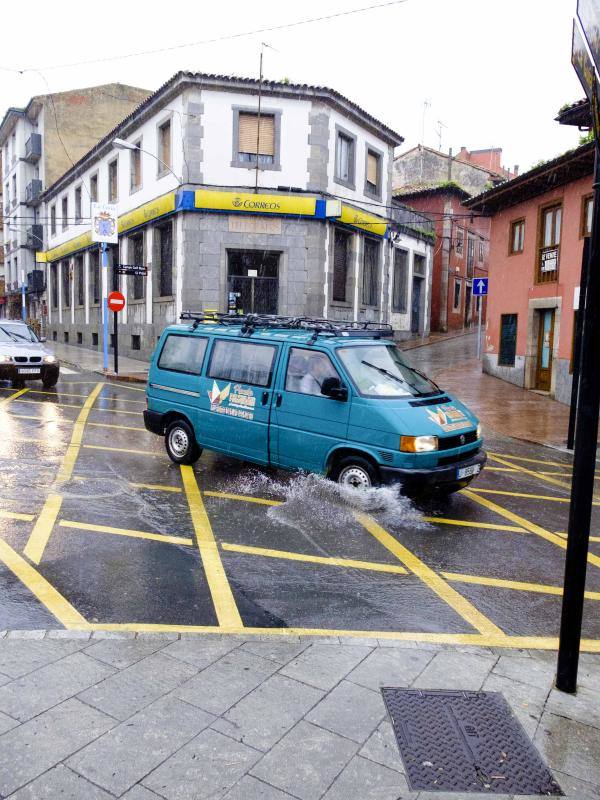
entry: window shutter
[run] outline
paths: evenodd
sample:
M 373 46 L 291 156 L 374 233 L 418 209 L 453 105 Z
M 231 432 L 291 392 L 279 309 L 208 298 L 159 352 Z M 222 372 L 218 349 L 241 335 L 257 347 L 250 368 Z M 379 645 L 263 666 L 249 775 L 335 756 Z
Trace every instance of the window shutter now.
M 378 181 L 378 158 L 374 153 L 369 152 L 367 158 L 367 182 L 377 187 Z
M 261 116 L 260 121 L 260 138 L 257 149 L 257 143 L 259 131 L 258 115 L 250 113 L 239 113 L 239 152 L 256 154 L 258 148 L 258 154 L 263 155 L 274 156 L 274 117 L 269 115 Z

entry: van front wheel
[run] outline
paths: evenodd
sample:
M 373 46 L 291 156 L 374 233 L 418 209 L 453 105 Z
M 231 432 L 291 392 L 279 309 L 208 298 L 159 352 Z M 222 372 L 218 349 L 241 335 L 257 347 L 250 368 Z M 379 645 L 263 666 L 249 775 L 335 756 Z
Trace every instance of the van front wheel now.
M 340 485 L 355 489 L 364 489 L 372 487 L 378 483 L 378 478 L 376 470 L 372 463 L 366 459 L 359 456 L 348 456 L 339 460 L 334 466 L 331 472 L 331 478 Z
M 177 464 L 191 465 L 197 461 L 201 454 L 201 450 L 196 441 L 194 433 L 190 425 L 185 420 L 176 420 L 169 424 L 165 433 L 165 444 L 167 453 L 172 461 Z

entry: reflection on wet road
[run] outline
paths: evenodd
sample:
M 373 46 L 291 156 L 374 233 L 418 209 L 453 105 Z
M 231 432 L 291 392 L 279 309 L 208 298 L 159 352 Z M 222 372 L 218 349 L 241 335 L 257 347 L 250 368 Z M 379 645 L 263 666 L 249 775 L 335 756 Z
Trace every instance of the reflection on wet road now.
M 0 629 L 62 627 L 137 630 L 203 630 L 354 635 L 518 647 L 554 647 L 558 633 L 571 460 L 564 453 L 504 438 L 488 439 L 489 466 L 469 489 L 444 501 L 411 502 L 389 486 L 358 495 L 317 476 L 263 470 L 206 452 L 193 469 L 170 463 L 161 440 L 144 430 L 142 417 L 145 401 L 142 386 L 106 383 L 86 374 L 62 378 L 55 392 L 42 392 L 33 384 L 23 391 L 0 387 Z M 595 534 L 591 540 L 584 626 L 585 648 L 600 650 L 600 530 L 595 507 Z

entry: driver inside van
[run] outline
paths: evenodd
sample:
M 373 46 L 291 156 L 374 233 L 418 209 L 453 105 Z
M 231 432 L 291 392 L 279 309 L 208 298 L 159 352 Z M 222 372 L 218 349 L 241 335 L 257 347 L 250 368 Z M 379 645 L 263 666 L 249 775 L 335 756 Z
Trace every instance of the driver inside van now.
M 286 385 L 286 389 L 300 393 L 321 396 L 321 388 L 324 380 L 329 377 L 339 377 L 333 367 L 328 357 L 323 353 L 306 351 L 306 356 L 294 349 L 290 357 Z

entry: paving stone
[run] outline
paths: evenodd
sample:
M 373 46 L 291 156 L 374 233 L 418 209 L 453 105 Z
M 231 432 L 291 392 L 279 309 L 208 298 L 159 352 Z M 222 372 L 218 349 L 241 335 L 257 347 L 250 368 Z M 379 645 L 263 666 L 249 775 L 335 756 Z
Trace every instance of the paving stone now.
M 238 781 L 255 763 L 260 757 L 260 753 L 209 728 L 201 733 L 167 760 L 143 780 L 143 785 L 169 800 L 200 800 L 220 797 Z
M 409 686 L 433 658 L 436 653 L 424 651 L 398 648 L 379 648 L 371 653 L 361 664 L 348 675 L 348 680 L 371 689 L 377 690 L 382 686 Z
M 81 693 L 80 699 L 120 720 L 125 720 L 133 714 L 186 681 L 196 673 L 195 668 L 159 653 L 155 653 L 121 671 L 116 673 L 95 686 Z
M 456 690 L 479 690 L 497 660 L 495 656 L 483 656 L 460 653 L 454 651 L 446 650 L 436 654 L 428 665 L 413 683 L 414 688 Z
M 158 640 L 165 644 L 171 641 L 179 640 L 181 634 L 174 632 L 141 632 L 136 634 L 136 640 Z
M 281 675 L 273 675 L 251 692 L 212 725 L 213 728 L 259 750 L 266 751 L 271 747 L 309 711 L 323 696 L 323 692 Z
M 59 661 L 47 665 L 34 672 L 21 677 L 0 688 L 0 710 L 21 721 L 25 721 L 77 694 L 113 674 L 115 670 L 94 660 L 83 653 L 76 652 Z
M 0 673 L 0 686 L 2 686 L 7 683 L 11 681 L 12 679 L 7 676 Z
M 556 689 L 551 689 L 546 706 L 546 711 L 575 720 L 600 729 L 600 693 L 596 690 L 578 684 L 577 694 L 567 694 Z M 598 734 L 600 740 L 600 730 Z
M 386 710 L 380 693 L 346 681 L 342 681 L 314 708 L 305 716 L 308 721 L 360 743 L 365 742 L 386 715 Z
M 73 697 L 62 703 L 0 736 L 0 796 L 8 795 L 46 771 L 110 729 L 116 721 L 101 712 L 86 705 Z
M 600 786 L 600 737 L 598 729 L 581 723 L 548 713 L 544 713 L 537 731 L 534 742 L 548 765 L 551 769 L 566 773 L 576 778 Z
M 416 649 L 420 647 L 420 643 L 411 640 L 393 639 L 389 639 L 383 638 L 378 640 L 378 647 L 395 647 L 407 649 Z
M 95 658 L 118 669 L 123 669 L 164 647 L 168 642 L 162 642 L 158 639 L 142 639 L 138 638 L 130 640 L 123 640 L 107 639 L 96 641 L 85 650 L 86 654 Z
M 92 637 L 94 639 L 134 639 L 136 635 L 135 632 L 124 631 L 98 630 L 93 632 Z
M 140 784 L 136 784 L 136 785 L 123 795 L 122 794 L 121 800 L 160 800 L 160 796 L 151 791 Z
M 293 800 L 290 795 L 255 778 L 249 775 L 245 775 L 227 794 L 223 796 L 223 800 Z
M 577 779 L 564 773 L 557 771 L 553 771 L 554 776 L 560 785 L 567 798 L 573 798 L 573 800 L 600 800 L 600 787 Z
M 11 640 L 39 640 L 44 639 L 46 631 L 44 630 L 9 630 L 7 636 L 7 638 Z
M 183 638 L 178 641 L 168 645 L 163 652 L 168 655 L 196 667 L 198 670 L 203 669 L 231 651 L 239 647 L 239 640 L 223 636 L 219 638 L 204 639 L 199 637 L 191 638 Z
M 503 676 L 490 673 L 482 686 L 482 690 L 487 691 L 501 692 L 509 703 L 513 712 L 525 730 L 528 736 L 533 737 L 537 728 L 537 725 L 542 714 L 547 696 L 547 690 L 518 682 L 513 681 Z
M 554 652 L 552 659 L 536 657 L 529 657 L 506 655 L 501 656 L 494 667 L 493 672 L 511 679 L 549 690 L 554 681 L 556 670 L 556 655 Z
M 321 797 L 337 776 L 355 754 L 357 745 L 343 737 L 302 721 L 294 728 L 251 770 L 251 774 L 303 800 L 316 800 Z
M 50 800 L 56 798 L 63 800 L 108 800 L 112 800 L 112 796 L 73 772 L 61 763 L 43 774 L 11 796 L 11 800 Z
M 46 633 L 46 639 L 72 640 L 81 640 L 88 641 L 91 637 L 91 632 L 89 631 L 67 630 L 60 629 L 56 630 L 51 630 Z
M 0 643 L 0 672 L 12 678 L 17 678 L 45 665 L 63 658 L 85 646 L 86 642 L 74 640 L 66 641 L 54 641 L 50 640 L 38 641 L 33 641 L 4 639 Z
M 359 752 L 361 756 L 369 759 L 404 774 L 405 770 L 399 751 L 392 725 L 388 720 L 384 720 L 373 733 Z
M 277 670 L 277 663 L 237 650 L 226 655 L 202 671 L 177 690 L 174 695 L 215 715 L 221 715 L 265 680 Z
M 371 648 L 354 646 L 313 644 L 282 669 L 281 673 L 287 676 L 324 690 L 329 690 L 341 680 L 367 656 L 372 652 Z
M 334 782 L 324 796 L 323 800 L 347 800 L 351 798 L 360 798 L 360 800 L 399 800 L 399 798 L 417 797 L 417 793 L 410 793 L 405 779 L 402 774 L 369 760 L 356 756 L 350 762 Z
M 247 651 L 259 656 L 273 661 L 281 665 L 285 665 L 300 654 L 308 647 L 308 643 L 300 643 L 299 640 L 295 643 L 290 642 L 286 637 L 285 639 L 262 641 L 256 641 L 252 640 L 244 643 L 240 649 L 243 651 Z
M 213 716 L 172 697 L 160 699 L 90 744 L 69 759 L 68 764 L 72 769 L 115 795 L 119 796 L 139 781 L 153 769 L 205 728 L 214 720 Z
M 19 724 L 16 720 L 5 714 L 0 711 L 0 735 L 11 729 L 15 727 Z

